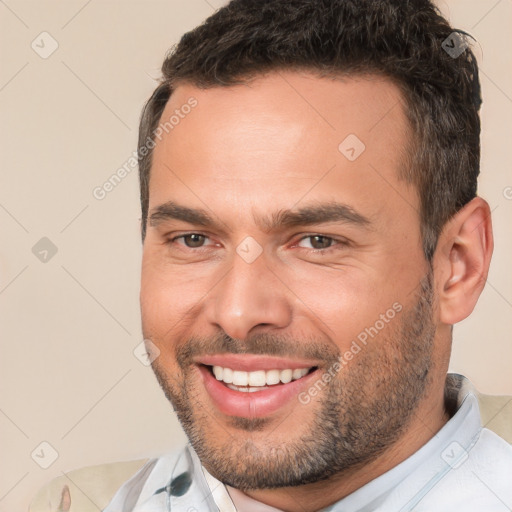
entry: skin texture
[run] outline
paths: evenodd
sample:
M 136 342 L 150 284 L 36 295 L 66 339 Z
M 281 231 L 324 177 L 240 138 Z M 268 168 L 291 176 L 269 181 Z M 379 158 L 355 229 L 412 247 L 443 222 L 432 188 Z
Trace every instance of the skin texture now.
M 257 78 L 251 84 L 202 90 L 188 84 L 178 85 L 161 118 L 167 119 L 193 96 L 198 106 L 156 144 L 151 172 L 149 216 L 167 202 L 206 210 L 217 225 L 206 227 L 180 220 L 158 219 L 148 223 L 143 255 L 141 298 L 143 333 L 161 350 L 152 367 L 206 468 L 215 476 L 260 501 L 286 511 L 314 511 L 335 502 L 410 456 L 436 433 L 448 419 L 442 398 L 451 344 L 451 326 L 470 314 L 484 285 L 493 248 L 489 206 L 479 197 L 470 202 L 444 228 L 431 267 L 423 256 L 420 233 L 418 195 L 413 187 L 396 178 L 408 143 L 409 129 L 397 87 L 383 77 L 320 78 L 308 73 L 280 72 Z M 321 372 L 327 372 L 363 330 L 374 325 L 396 303 L 402 308 L 306 405 L 295 399 L 276 412 L 264 418 L 235 418 L 219 412 L 206 391 L 194 358 L 201 355 L 231 352 L 314 359 Z M 272 229 L 262 222 L 283 210 L 333 202 L 342 202 L 369 220 L 364 226 L 340 221 Z M 356 134 L 366 149 L 351 162 L 337 148 L 349 134 Z M 249 264 L 235 250 L 246 237 L 253 237 L 263 252 Z M 207 238 L 175 238 L 193 232 Z

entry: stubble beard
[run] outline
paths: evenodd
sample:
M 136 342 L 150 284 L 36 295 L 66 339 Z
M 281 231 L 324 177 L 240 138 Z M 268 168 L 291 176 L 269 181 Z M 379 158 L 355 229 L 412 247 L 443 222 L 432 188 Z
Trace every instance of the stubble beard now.
M 304 405 L 298 401 L 293 414 L 281 421 L 289 423 L 286 441 L 273 439 L 272 432 L 278 429 L 269 418 L 230 418 L 224 442 L 210 432 L 221 427 L 208 409 L 209 405 L 200 399 L 199 384 L 192 376 L 191 357 L 206 351 L 248 353 L 287 356 L 297 353 L 290 343 L 267 334 L 242 344 L 226 336 L 205 340 L 191 340 L 176 349 L 176 357 L 181 371 L 179 380 L 171 379 L 156 359 L 153 363 L 153 370 L 165 394 L 172 404 L 191 444 L 205 467 L 219 480 L 241 490 L 265 489 L 303 485 L 325 480 L 335 475 L 341 475 L 374 460 L 401 437 L 430 383 L 435 326 L 432 319 L 433 278 L 430 270 L 420 282 L 418 298 L 413 306 L 403 310 L 336 375 L 322 391 L 323 399 Z M 301 345 L 300 355 L 325 360 L 330 369 L 342 355 L 330 345 L 316 342 Z M 301 433 L 293 439 L 293 431 Z M 307 414 L 308 424 L 303 422 Z

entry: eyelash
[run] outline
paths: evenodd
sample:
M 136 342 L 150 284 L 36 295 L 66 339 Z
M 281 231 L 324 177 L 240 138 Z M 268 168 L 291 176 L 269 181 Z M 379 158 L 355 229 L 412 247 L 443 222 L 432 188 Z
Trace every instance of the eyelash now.
M 323 249 L 310 249 L 302 247 L 300 248 L 306 250 L 311 253 L 324 253 L 331 252 L 331 250 L 336 250 L 347 247 L 350 243 L 344 239 L 339 239 L 332 237 L 316 233 L 304 235 L 298 241 L 294 243 L 294 247 L 303 240 L 315 237 L 315 236 L 327 239 L 333 242 L 335 244 Z M 186 238 L 187 236 L 196 235 L 202 236 L 208 239 L 210 238 L 206 235 L 198 232 L 188 232 L 190 233 L 185 233 L 172 238 L 167 241 L 167 244 L 170 245 L 176 242 L 177 240 Z M 183 244 L 179 244 L 186 250 L 194 250 L 196 251 L 207 250 L 207 247 L 196 247 L 198 248 L 188 247 Z

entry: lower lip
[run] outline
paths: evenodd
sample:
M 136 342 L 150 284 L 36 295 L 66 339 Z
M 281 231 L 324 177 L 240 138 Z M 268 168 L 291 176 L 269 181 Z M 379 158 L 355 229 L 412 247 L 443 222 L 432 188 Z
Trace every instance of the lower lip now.
M 297 397 L 308 385 L 311 380 L 315 378 L 318 369 L 299 379 L 286 384 L 280 384 L 272 386 L 256 392 L 246 392 L 236 391 L 229 388 L 222 382 L 217 380 L 206 366 L 202 365 L 197 365 L 203 381 L 204 385 L 210 397 L 218 409 L 226 415 L 233 416 L 250 418 L 265 417 L 277 411 L 294 399 L 298 401 Z

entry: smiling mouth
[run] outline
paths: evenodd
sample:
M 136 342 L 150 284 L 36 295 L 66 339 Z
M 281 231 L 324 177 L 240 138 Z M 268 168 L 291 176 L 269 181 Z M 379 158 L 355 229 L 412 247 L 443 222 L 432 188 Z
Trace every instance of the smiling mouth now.
M 215 365 L 212 366 L 204 365 L 215 379 L 220 382 L 233 391 L 247 392 L 251 393 L 282 386 L 294 381 L 299 380 L 313 372 L 318 368 L 316 366 L 291 369 L 276 369 L 249 371 L 234 370 L 232 368 Z
M 320 373 L 322 368 L 317 361 L 304 359 L 302 361 L 275 357 L 227 354 L 206 355 L 195 361 L 196 366 L 201 381 L 213 407 L 224 415 L 249 418 L 268 417 L 278 414 L 285 407 L 295 407 L 301 404 L 298 398 Z

